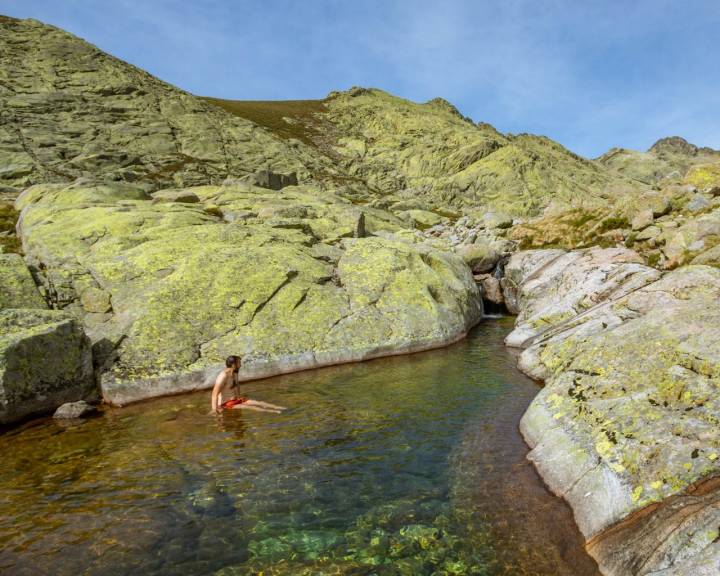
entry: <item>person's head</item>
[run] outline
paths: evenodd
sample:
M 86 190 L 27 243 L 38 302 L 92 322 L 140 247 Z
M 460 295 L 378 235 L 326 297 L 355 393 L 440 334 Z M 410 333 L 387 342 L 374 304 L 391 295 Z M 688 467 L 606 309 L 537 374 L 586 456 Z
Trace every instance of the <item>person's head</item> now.
M 232 368 L 234 372 L 238 372 L 241 366 L 241 358 L 236 355 L 231 355 L 226 358 L 226 368 Z

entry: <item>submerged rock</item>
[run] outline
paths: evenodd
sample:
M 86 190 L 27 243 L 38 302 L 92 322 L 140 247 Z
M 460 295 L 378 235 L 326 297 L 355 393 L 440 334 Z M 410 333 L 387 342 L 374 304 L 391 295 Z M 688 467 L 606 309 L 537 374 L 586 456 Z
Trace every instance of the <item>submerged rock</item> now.
M 30 416 L 51 411 L 61 404 L 91 394 L 95 386 L 90 345 L 81 327 L 68 313 L 55 310 L 23 309 L 0 310 L 0 425 L 6 425 Z

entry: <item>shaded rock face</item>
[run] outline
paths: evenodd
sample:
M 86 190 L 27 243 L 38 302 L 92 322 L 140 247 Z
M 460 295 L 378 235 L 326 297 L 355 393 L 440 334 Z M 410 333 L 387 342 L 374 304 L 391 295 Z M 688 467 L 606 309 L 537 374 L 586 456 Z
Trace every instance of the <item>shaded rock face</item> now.
M 61 311 L 33 309 L 0 309 L 0 425 L 11 424 L 33 415 L 40 414 L 53 410 L 60 404 L 92 394 L 95 386 L 90 345 L 79 324 L 70 314 Z
M 544 283 L 564 311 L 577 308 L 578 296 L 590 292 L 600 295 L 592 305 L 549 322 L 542 331 L 522 340 L 527 347 L 520 356 L 520 369 L 547 383 L 521 420 L 521 431 L 532 449 L 529 456 L 550 488 L 570 502 L 577 522 L 604 574 L 669 574 L 686 575 L 703 574 L 720 564 L 720 547 L 716 544 L 720 519 L 720 498 L 712 479 L 718 472 L 720 445 L 716 416 L 720 410 L 716 393 L 720 380 L 720 313 L 717 304 L 720 293 L 720 271 L 706 266 L 688 266 L 663 275 L 639 269 L 628 275 L 632 262 L 622 262 L 600 283 L 583 277 L 582 266 L 588 252 L 535 251 L 515 256 L 506 269 L 514 278 L 519 309 L 518 330 L 524 333 L 538 301 L 523 295 L 530 283 L 547 275 L 564 260 L 573 259 L 552 274 L 565 280 Z M 555 288 L 571 281 L 582 285 L 569 291 Z M 614 274 L 628 279 L 618 285 L 609 280 Z M 614 289 L 596 292 L 597 286 Z
M 78 323 L 67 313 L 49 310 L 30 273 L 22 258 L 16 254 L 0 254 L 0 425 L 7 425 L 33 415 L 48 412 L 64 401 L 73 400 L 91 393 L 95 384 L 89 343 Z
M 274 190 L 280 190 L 287 186 L 294 186 L 298 184 L 297 176 L 296 173 L 284 174 L 277 173 L 267 170 L 261 170 L 254 174 L 250 179 L 251 182 L 257 186 Z
M 28 261 L 39 270 L 55 305 L 71 312 L 82 321 L 93 342 L 96 361 L 104 371 L 100 385 L 106 400 L 119 404 L 167 393 L 204 387 L 224 357 L 233 352 L 244 356 L 242 378 L 258 377 L 312 367 L 434 347 L 459 339 L 481 318 L 482 305 L 470 271 L 459 258 L 422 244 L 402 240 L 393 233 L 402 230 L 401 222 L 379 210 L 358 207 L 334 195 L 300 187 L 285 187 L 281 193 L 247 185 L 193 187 L 199 203 L 154 203 L 122 184 L 89 187 L 49 185 L 31 187 L 18 199 L 23 245 Z M 215 214 L 242 210 L 253 216 L 229 223 Z M 366 234 L 385 234 L 381 237 L 357 238 L 360 221 Z
M 150 189 L 221 181 L 229 175 L 240 176 L 254 173 L 260 168 L 273 172 L 306 174 L 327 163 L 322 156 L 298 141 L 292 145 L 248 121 L 229 114 L 206 102 L 160 81 L 140 70 L 103 53 L 96 48 L 61 30 L 32 20 L 1 20 L 0 25 L 0 52 L 4 55 L 0 78 L 0 185 L 20 188 L 34 183 L 70 181 L 80 176 L 97 175 L 116 180 L 141 181 Z

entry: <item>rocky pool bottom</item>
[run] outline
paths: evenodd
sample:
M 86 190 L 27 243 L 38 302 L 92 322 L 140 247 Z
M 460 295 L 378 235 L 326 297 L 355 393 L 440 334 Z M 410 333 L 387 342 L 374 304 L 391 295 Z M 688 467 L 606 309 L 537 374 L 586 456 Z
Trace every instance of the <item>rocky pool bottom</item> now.
M 567 505 L 547 491 L 526 458 L 527 449 L 517 430 L 518 420 L 539 388 L 515 369 L 516 359 L 502 344 L 512 320 L 485 320 L 465 341 L 441 350 L 283 376 L 244 385 L 246 395 L 290 407 L 283 416 L 235 410 L 218 417 L 209 416 L 209 392 L 173 397 L 104 412 L 102 416 L 74 425 L 40 419 L 0 436 L 0 573 L 11 575 L 113 575 L 118 574 L 207 575 L 493 575 L 582 576 L 599 574 L 593 561 L 587 556 Z

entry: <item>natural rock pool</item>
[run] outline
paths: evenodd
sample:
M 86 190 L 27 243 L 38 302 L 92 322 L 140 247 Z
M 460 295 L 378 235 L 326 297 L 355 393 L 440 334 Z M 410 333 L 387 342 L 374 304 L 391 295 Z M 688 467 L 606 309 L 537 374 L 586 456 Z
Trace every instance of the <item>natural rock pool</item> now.
M 465 341 L 442 350 L 299 373 L 243 385 L 246 395 L 290 407 L 282 416 L 234 409 L 219 417 L 209 416 L 209 392 L 161 399 L 120 409 L 109 409 L 100 417 L 78 424 L 59 424 L 46 418 L 0 435 L 0 574 L 102 575 L 133 574 L 185 575 L 316 574 L 389 575 L 598 575 L 594 562 L 585 553 L 568 507 L 546 490 L 525 457 L 527 449 L 517 430 L 517 423 L 538 387 L 520 374 L 501 339 L 511 328 L 511 319 L 485 320 Z

